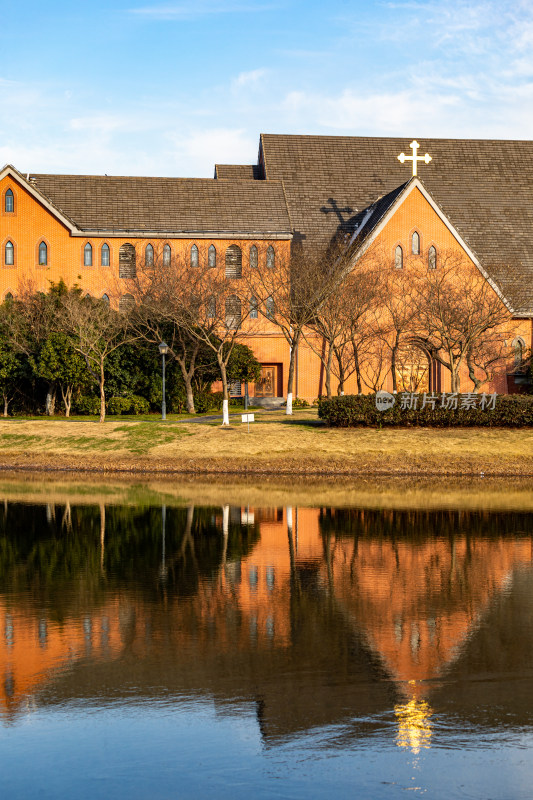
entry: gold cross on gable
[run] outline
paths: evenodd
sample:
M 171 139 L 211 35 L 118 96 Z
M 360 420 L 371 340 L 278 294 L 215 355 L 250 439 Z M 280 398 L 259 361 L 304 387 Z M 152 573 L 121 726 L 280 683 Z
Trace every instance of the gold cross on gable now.
M 431 156 L 427 153 L 423 156 L 418 156 L 417 153 L 419 147 L 420 147 L 419 143 L 415 140 L 413 140 L 410 145 L 413 152 L 412 156 L 407 156 L 402 152 L 397 158 L 402 164 L 406 161 L 412 161 L 412 175 L 415 176 L 417 175 L 417 166 L 418 160 L 427 164 L 432 160 Z

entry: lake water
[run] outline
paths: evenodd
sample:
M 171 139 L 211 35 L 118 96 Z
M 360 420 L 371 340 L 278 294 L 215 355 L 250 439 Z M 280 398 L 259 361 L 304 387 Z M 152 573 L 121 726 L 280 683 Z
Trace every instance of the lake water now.
M 393 486 L 343 491 L 342 505 L 328 505 L 328 496 L 309 490 L 303 499 L 286 487 L 222 488 L 217 496 L 210 487 L 52 486 L 13 482 L 0 485 L 0 797 L 5 798 L 269 798 L 394 798 L 412 795 L 430 798 L 530 798 L 533 791 L 533 493 L 526 487 L 485 484 L 472 490 Z

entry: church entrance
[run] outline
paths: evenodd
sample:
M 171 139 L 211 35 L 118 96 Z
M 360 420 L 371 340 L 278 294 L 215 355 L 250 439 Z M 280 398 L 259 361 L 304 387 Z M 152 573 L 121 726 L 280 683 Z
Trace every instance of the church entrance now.
M 268 398 L 280 396 L 278 386 L 281 376 L 281 365 L 273 364 L 261 366 L 261 374 L 259 379 L 255 384 L 255 397 L 262 398 Z
M 400 347 L 397 354 L 396 367 L 397 387 L 398 391 L 416 392 L 418 393 L 433 391 L 431 376 L 431 366 L 428 354 L 417 344 L 410 342 Z

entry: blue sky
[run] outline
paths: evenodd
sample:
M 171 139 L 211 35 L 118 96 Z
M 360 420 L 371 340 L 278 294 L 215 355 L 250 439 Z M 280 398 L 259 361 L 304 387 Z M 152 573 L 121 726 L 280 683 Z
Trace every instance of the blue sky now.
M 0 164 L 13 163 L 20 171 L 125 174 L 211 177 L 214 163 L 247 163 L 256 161 L 259 132 L 349 135 L 397 135 L 422 139 L 426 136 L 524 139 L 533 137 L 533 2 L 428 1 L 424 2 L 318 2 L 314 0 L 151 0 L 3 2 L 0 35 Z

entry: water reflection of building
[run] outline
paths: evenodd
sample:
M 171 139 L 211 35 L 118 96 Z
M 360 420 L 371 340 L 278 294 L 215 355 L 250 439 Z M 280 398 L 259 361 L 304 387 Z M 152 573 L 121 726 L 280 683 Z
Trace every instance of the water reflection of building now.
M 432 712 L 425 695 L 453 666 L 479 631 L 479 621 L 510 588 L 510 576 L 531 560 L 531 545 L 523 524 L 501 536 L 480 526 L 475 537 L 468 534 L 474 522 L 463 517 L 460 529 L 452 514 L 447 535 L 436 535 L 431 524 L 443 532 L 443 522 L 431 517 L 427 535 L 413 536 L 405 517 L 403 538 L 384 535 L 384 514 L 355 511 L 349 525 L 345 519 L 330 525 L 317 509 L 266 510 L 228 507 L 214 514 L 217 537 L 227 541 L 228 531 L 258 526 L 260 537 L 250 549 L 220 546 L 220 556 L 185 595 L 172 591 L 171 579 L 182 552 L 199 559 L 193 540 L 193 508 L 187 516 L 189 544 L 174 549 L 166 542 L 165 570 L 154 573 L 157 590 L 128 586 L 105 590 L 99 602 L 87 607 L 80 596 L 78 609 L 60 623 L 13 596 L 3 595 L 0 613 L 6 625 L 0 651 L 4 675 L 2 703 L 11 713 L 29 696 L 38 694 L 42 703 L 70 697 L 117 698 L 135 690 L 141 699 L 158 693 L 210 695 L 222 704 L 245 699 L 255 702 L 263 735 L 273 737 L 395 708 L 398 727 L 398 744 L 416 749 L 430 744 Z
M 37 617 L 32 608 L 16 606 L 5 601 L 0 601 L 0 618 L 4 623 L 4 634 L 0 643 L 0 661 L 3 677 L 0 687 L 0 701 L 4 709 L 9 712 L 14 710 L 52 677 L 55 673 L 64 669 L 81 659 L 97 659 L 115 657 L 121 649 L 120 620 L 119 603 L 111 601 L 101 608 L 61 622 L 43 616 Z

